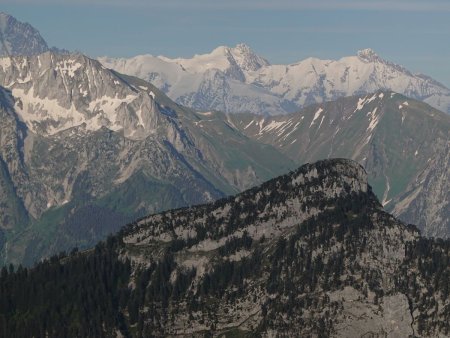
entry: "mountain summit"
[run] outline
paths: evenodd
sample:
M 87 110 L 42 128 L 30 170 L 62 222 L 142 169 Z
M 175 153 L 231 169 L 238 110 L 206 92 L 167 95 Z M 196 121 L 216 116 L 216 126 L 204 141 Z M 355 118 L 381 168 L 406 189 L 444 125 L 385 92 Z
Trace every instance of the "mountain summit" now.
M 270 66 L 269 62 L 265 59 L 256 54 L 248 45 L 241 43 L 232 48 L 224 47 L 233 57 L 236 62 L 243 71 L 256 71 L 261 68 L 265 66 Z
M 379 60 L 379 57 L 373 49 L 369 48 L 361 50 L 360 49 L 357 53 L 357 55 L 360 59 L 365 60 L 369 62 L 373 62 L 374 61 Z
M 214 49 L 211 53 L 196 55 L 191 59 L 181 58 L 172 59 L 165 57 L 158 57 L 168 62 L 174 62 L 180 64 L 187 70 L 193 73 L 198 72 L 203 72 L 210 69 L 216 69 L 224 71 L 236 64 L 242 71 L 255 71 L 265 66 L 269 66 L 269 62 L 255 53 L 250 47 L 242 43 L 234 47 L 220 46 Z
M 28 23 L 23 23 L 14 18 L 14 17 L 3 12 L 0 12 L 0 56 L 4 56 L 8 55 L 12 56 L 17 55 L 34 55 L 42 53 L 49 50 L 49 47 L 38 31 Z

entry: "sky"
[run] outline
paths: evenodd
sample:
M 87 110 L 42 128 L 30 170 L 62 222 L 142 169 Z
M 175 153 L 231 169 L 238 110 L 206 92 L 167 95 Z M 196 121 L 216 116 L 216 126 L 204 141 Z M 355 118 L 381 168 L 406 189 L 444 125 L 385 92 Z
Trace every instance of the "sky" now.
M 355 54 L 359 49 L 372 48 L 383 58 L 402 65 L 413 72 L 424 73 L 450 87 L 450 0 L 395 0 L 387 1 L 371 0 L 319 0 L 313 1 L 291 0 L 88 0 L 0 0 L 0 10 L 9 13 L 21 21 L 28 22 L 38 29 L 49 45 L 82 52 L 92 57 L 103 56 L 128 57 L 140 54 L 164 55 L 170 57 L 186 57 L 209 52 L 219 45 L 233 46 L 239 43 L 245 43 L 273 64 L 292 63 L 311 56 L 326 59 L 336 59 Z

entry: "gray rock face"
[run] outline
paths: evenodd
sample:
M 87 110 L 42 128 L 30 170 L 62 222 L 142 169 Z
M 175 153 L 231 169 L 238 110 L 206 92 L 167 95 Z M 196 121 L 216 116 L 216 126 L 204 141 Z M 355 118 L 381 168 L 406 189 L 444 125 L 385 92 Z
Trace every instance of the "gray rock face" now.
M 22 200 L 17 196 L 18 188 L 15 183 L 20 182 L 27 184 L 29 183 L 25 168 L 23 153 L 19 152 L 18 150 L 25 136 L 25 131 L 15 115 L 12 107 L 13 103 L 13 99 L 9 92 L 0 87 L 0 118 L 1 120 L 0 129 L 0 215 L 1 219 L 0 224 L 0 228 L 7 229 L 19 228 L 27 223 L 28 220 L 26 211 Z
M 348 286 L 340 290 L 331 293 L 330 298 L 333 300 L 342 302 L 343 309 L 336 321 L 335 332 L 332 337 L 402 337 L 406 338 L 414 335 L 413 320 L 409 307 L 408 298 L 402 293 L 393 294 L 382 298 L 378 307 L 373 303 L 373 299 L 366 299 L 360 291 Z
M 40 54 L 49 50 L 48 45 L 37 30 L 27 23 L 22 23 L 6 13 L 0 12 L 0 56 L 31 55 L 35 55 Z
M 428 225 L 424 229 L 424 234 L 428 236 L 439 237 L 449 237 L 450 227 L 450 179 L 450 141 L 448 138 L 446 143 L 445 141 L 435 145 L 439 150 L 430 160 L 427 164 L 426 168 L 418 175 L 417 179 L 408 186 L 408 190 L 394 202 L 393 214 L 400 215 L 403 220 L 410 223 L 424 224 Z

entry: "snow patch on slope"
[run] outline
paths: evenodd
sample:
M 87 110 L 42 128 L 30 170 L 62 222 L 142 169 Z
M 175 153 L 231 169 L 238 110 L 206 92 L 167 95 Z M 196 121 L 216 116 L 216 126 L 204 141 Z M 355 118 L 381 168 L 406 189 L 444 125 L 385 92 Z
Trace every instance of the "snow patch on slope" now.
M 69 109 L 60 106 L 57 100 L 53 99 L 35 97 L 33 94 L 33 88 L 30 89 L 27 94 L 23 89 L 16 88 L 12 90 L 12 94 L 16 99 L 15 108 L 23 122 L 33 131 L 36 131 L 36 125 L 47 122 L 51 125 L 47 129 L 48 134 L 52 135 L 62 130 L 79 125 L 85 121 L 84 115 L 77 111 L 73 104 Z M 57 121 L 56 126 L 55 125 L 54 121 Z
M 75 76 L 75 72 L 82 67 L 81 63 L 80 63 L 75 60 L 64 60 L 62 61 L 57 63 L 57 65 L 55 69 L 55 71 L 60 71 L 60 72 L 73 78 Z
M 45 131 L 47 134 L 52 135 L 72 127 L 79 126 L 85 122 L 87 130 L 97 130 L 103 126 L 108 126 L 109 129 L 117 131 L 123 127 L 117 119 L 117 109 L 122 104 L 129 104 L 138 97 L 134 95 L 129 95 L 123 99 L 107 97 L 107 96 L 100 98 L 89 103 L 88 111 L 95 116 L 89 119 L 85 113 L 81 112 L 72 104 L 68 109 L 61 106 L 56 99 L 41 98 L 34 95 L 34 86 L 27 93 L 24 89 L 14 88 L 11 93 L 16 99 L 15 108 L 22 121 L 27 125 L 30 130 L 37 132 L 41 125 L 46 124 Z
M 310 129 L 315 122 L 320 116 L 321 114 L 324 110 L 321 108 L 319 108 L 316 112 L 314 116 L 310 125 Z

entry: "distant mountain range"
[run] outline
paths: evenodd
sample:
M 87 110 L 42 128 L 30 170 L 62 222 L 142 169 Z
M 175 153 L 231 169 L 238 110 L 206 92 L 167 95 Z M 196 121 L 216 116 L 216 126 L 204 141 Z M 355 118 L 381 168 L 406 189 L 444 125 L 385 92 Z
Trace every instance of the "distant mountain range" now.
M 338 60 L 322 60 L 315 58 L 310 58 L 288 65 L 272 65 L 264 58 L 258 55 L 245 44 L 239 44 L 234 47 L 220 46 L 208 54 L 196 55 L 189 59 L 177 58 L 173 59 L 162 56 L 142 55 L 130 58 L 100 57 L 99 61 L 105 66 L 121 73 L 138 77 L 153 84 L 176 102 L 199 111 L 215 110 L 230 113 L 239 113 L 246 112 L 263 115 L 275 115 L 295 112 L 308 105 L 335 100 L 341 97 L 368 94 L 380 90 L 396 92 L 427 103 L 439 110 L 450 113 L 450 90 L 442 84 L 423 74 L 414 74 L 401 66 L 385 60 L 370 49 L 360 50 L 356 56 L 345 57 Z M 48 51 L 60 54 L 68 54 L 67 50 L 49 47 L 38 31 L 30 25 L 19 21 L 6 13 L 0 13 L 0 56 L 35 55 Z
M 423 239 L 414 226 L 407 226 L 384 211 L 368 185 L 366 172 L 358 163 L 349 160 L 333 159 L 310 164 L 239 194 L 204 205 L 173 210 L 145 217 L 131 224 L 91 250 L 56 256 L 29 269 L 2 269 L 0 276 L 0 332 L 6 332 L 5 336 L 29 337 L 31 332 L 36 337 L 273 337 L 448 337 L 450 333 L 450 264 L 450 240 Z
M 233 48 L 222 46 L 205 55 L 196 55 L 189 59 L 172 59 L 162 56 L 142 55 L 126 59 L 105 57 L 98 58 L 102 64 L 119 72 L 139 77 L 152 83 L 177 102 L 195 109 L 204 111 L 215 110 L 232 113 L 247 112 L 264 115 L 274 115 L 290 113 L 309 105 L 329 101 L 348 96 L 368 94 L 378 90 L 393 91 L 415 99 L 423 101 L 442 111 L 450 113 L 450 89 L 429 77 L 421 74 L 413 74 L 403 67 L 382 59 L 371 49 L 360 50 L 356 56 L 345 57 L 337 61 L 309 58 L 290 65 L 271 65 L 268 61 L 254 53 L 247 45 L 240 44 Z

